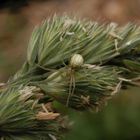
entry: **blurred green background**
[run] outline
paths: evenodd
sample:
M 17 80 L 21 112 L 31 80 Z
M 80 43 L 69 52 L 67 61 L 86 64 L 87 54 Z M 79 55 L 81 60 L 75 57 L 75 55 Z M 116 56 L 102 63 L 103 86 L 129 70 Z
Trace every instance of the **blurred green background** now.
M 67 135 L 65 140 L 139 140 L 140 138 L 140 97 L 139 90 L 138 88 L 134 88 L 126 92 L 122 92 L 111 100 L 110 101 L 107 106 L 103 108 L 100 112 L 92 114 L 90 113 L 84 113 L 70 112 L 71 114 L 71 118 L 76 121 L 74 123 L 74 128 L 73 128 L 71 133 Z
M 85 18 L 103 23 L 104 22 L 116 22 L 120 25 L 130 22 L 140 23 L 140 0 L 0 0 L 0 82 L 6 82 L 10 76 L 11 76 L 19 69 L 25 58 L 27 48 L 29 39 L 33 28 L 43 20 L 46 19 L 54 14 L 62 15 L 66 13 L 70 15 L 74 15 L 81 18 Z M 140 139 L 140 88 L 134 88 L 127 91 L 123 91 L 115 96 L 108 104 L 105 108 L 98 113 L 83 113 L 72 111 L 69 112 L 70 116 L 74 120 L 74 125 L 71 133 L 66 136 L 66 140 L 117 140 L 131 140 Z

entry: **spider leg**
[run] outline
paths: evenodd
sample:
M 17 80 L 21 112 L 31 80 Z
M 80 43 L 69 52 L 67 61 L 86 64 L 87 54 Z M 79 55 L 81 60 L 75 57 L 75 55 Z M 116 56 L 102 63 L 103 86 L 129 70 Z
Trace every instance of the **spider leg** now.
M 69 102 L 72 92 L 72 81 L 73 83 L 72 78 L 72 69 L 70 69 L 70 79 L 69 90 L 69 94 L 67 99 L 66 106 L 68 107 Z
M 72 86 L 71 97 L 74 93 L 75 87 L 75 77 L 73 72 L 72 77 Z

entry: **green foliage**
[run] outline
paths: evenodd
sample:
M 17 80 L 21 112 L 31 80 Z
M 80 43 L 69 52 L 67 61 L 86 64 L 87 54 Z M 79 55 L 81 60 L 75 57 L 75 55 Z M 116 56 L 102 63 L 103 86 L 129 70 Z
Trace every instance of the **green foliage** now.
M 79 20 L 75 18 L 70 18 L 66 16 L 62 17 L 53 16 L 55 17 L 46 21 L 41 24 L 42 25 L 36 28 L 33 33 L 30 41 L 27 53 L 27 60 L 20 71 L 16 74 L 12 82 L 18 84 L 18 83 L 35 85 L 45 91 L 46 94 L 53 98 L 68 106 L 68 105 L 75 108 L 80 109 L 86 106 L 95 107 L 101 104 L 103 100 L 119 91 L 122 83 L 126 86 L 129 84 L 136 84 L 133 80 L 139 76 L 140 52 L 140 38 L 139 40 L 140 33 L 140 29 L 137 25 L 129 24 L 123 27 L 118 27 L 114 24 L 105 25 L 101 25 L 95 22 L 89 22 L 85 20 Z M 79 68 L 71 68 L 70 63 L 71 57 L 75 54 L 80 54 L 84 60 L 84 64 Z M 86 105 L 80 104 L 88 98 L 92 101 L 88 101 Z M 52 78 L 50 79 L 50 75 Z
M 104 68 L 92 69 L 80 68 L 80 69 L 73 72 L 74 80 L 75 87 L 74 92 L 71 96 L 68 106 L 71 107 L 78 109 L 93 109 L 99 106 L 103 103 L 105 103 L 104 101 L 112 95 L 116 93 L 113 92 L 120 89 L 116 89 L 119 82 L 117 73 L 114 68 L 102 67 Z M 45 80 L 41 82 L 37 83 L 37 84 L 41 89 L 45 91 L 46 94 L 51 96 L 62 103 L 66 105 L 67 101 L 67 99 L 70 93 L 70 89 L 71 81 L 70 82 L 71 73 L 69 69 L 64 69 L 59 71 L 60 74 L 56 75 L 52 79 L 48 78 Z
M 57 101 L 63 104 L 67 107 L 73 108 L 77 110 L 98 110 L 111 96 L 120 91 L 121 88 L 127 88 L 128 85 L 139 86 L 140 72 L 140 28 L 134 24 L 129 24 L 123 27 L 118 27 L 114 24 L 105 25 L 101 25 L 95 22 L 91 22 L 84 20 L 79 20 L 75 18 L 70 18 L 66 16 L 62 17 L 53 16 L 55 17 L 46 21 L 36 28 L 33 33 L 28 48 L 26 61 L 20 70 L 16 73 L 14 77 L 8 81 L 6 88 L 2 89 L 0 107 L 3 108 L 0 112 L 0 133 L 5 134 L 0 137 L 12 139 L 19 139 L 18 131 L 20 134 L 20 139 L 35 139 L 34 136 L 38 139 L 42 140 L 49 139 L 55 139 L 51 136 L 58 136 L 58 132 L 60 134 L 54 126 L 52 129 L 52 125 L 61 127 L 61 124 L 55 122 L 55 118 L 50 121 L 46 120 L 36 120 L 35 117 L 39 112 L 41 108 L 36 108 L 30 109 L 33 104 L 32 99 L 37 102 L 37 106 L 45 105 L 47 103 L 52 103 Z M 33 85 L 37 91 L 37 95 L 41 93 L 41 98 L 31 98 L 35 95 L 32 89 L 31 94 L 24 102 L 18 100 L 21 95 L 19 91 L 24 90 L 23 96 L 27 96 L 26 89 L 27 87 L 31 88 Z M 71 60 L 74 54 L 78 54 L 84 61 L 79 67 L 72 67 Z M 59 115 L 52 112 L 46 112 L 50 115 Z M 2 123 L 6 123 L 3 128 Z M 43 114 L 45 113 L 43 109 Z
M 37 115 L 40 110 L 41 112 L 41 107 L 39 107 L 39 104 L 34 105 L 34 107 L 33 108 L 33 103 L 35 102 L 32 98 L 31 100 L 31 95 L 22 95 L 19 93 L 15 91 L 14 92 L 10 91 L 10 92 L 0 94 L 0 109 L 1 107 L 0 114 L 0 136 L 2 140 L 2 138 L 5 140 L 26 140 L 24 139 L 30 140 L 34 140 L 32 139 L 39 140 L 51 140 L 50 134 L 58 137 L 57 133 L 59 132 L 59 126 L 57 122 L 58 121 L 50 120 L 38 120 Z

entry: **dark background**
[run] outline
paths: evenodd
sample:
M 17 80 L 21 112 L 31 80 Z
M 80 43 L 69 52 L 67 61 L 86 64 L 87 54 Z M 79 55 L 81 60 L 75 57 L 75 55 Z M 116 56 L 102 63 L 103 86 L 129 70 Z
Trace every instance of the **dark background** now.
M 43 20 L 46 19 L 54 14 L 63 15 L 65 12 L 69 15 L 73 15 L 81 18 L 85 18 L 103 23 L 106 22 L 116 22 L 121 25 L 125 24 L 129 22 L 134 22 L 140 25 L 140 0 L 0 0 L 0 82 L 6 82 L 10 76 L 14 74 L 21 66 L 25 58 L 27 48 L 29 39 L 33 28 Z M 140 88 L 134 88 L 127 91 L 123 91 L 114 97 L 103 110 L 96 114 L 84 113 L 85 114 L 80 113 L 70 112 L 71 117 L 75 119 L 75 124 L 73 129 L 71 133 L 67 136 L 66 140 L 111 140 L 131 140 L 140 139 Z

